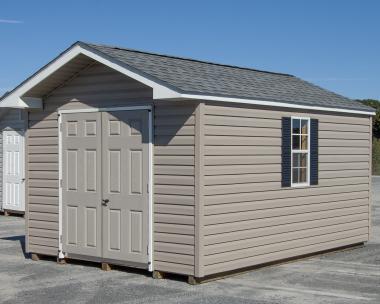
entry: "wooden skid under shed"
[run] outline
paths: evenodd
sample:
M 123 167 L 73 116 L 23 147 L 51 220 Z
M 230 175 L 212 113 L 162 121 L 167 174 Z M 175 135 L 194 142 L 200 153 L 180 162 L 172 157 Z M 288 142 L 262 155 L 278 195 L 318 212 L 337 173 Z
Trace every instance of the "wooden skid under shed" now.
M 318 252 L 285 259 L 263 264 L 248 267 L 226 272 L 222 272 L 214 275 L 207 276 L 202 278 L 198 278 L 193 276 L 187 276 L 187 280 L 188 284 L 192 285 L 196 285 L 230 277 L 261 269 L 266 267 L 270 267 L 277 266 L 281 264 L 289 263 L 311 258 L 321 255 L 337 253 L 338 252 L 360 248 L 364 246 L 364 242 L 350 245 L 328 250 Z M 168 272 L 154 270 L 152 274 L 153 279 L 175 279 L 175 277 L 180 278 L 186 278 L 186 276 L 180 275 L 174 275 Z M 126 269 L 130 270 L 134 268 L 124 266 L 116 265 L 104 262 L 91 262 L 90 263 L 94 265 L 98 265 L 104 271 L 111 271 L 114 267 L 118 269 Z M 89 262 L 81 260 L 73 259 L 57 259 L 57 263 L 62 264 L 70 263 L 71 262 L 81 264 L 88 264 Z M 52 260 L 52 256 L 48 256 L 32 253 L 30 258 L 35 261 L 44 260 Z
M 5 209 L 1 211 L 1 214 L 5 216 L 15 216 L 24 217 L 25 213 L 24 211 L 18 211 Z

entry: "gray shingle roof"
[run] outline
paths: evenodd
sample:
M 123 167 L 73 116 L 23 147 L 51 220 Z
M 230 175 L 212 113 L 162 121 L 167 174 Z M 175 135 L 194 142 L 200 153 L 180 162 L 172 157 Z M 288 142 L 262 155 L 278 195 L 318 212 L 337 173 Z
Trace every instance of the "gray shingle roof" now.
M 281 102 L 290 103 L 298 105 L 316 106 L 373 112 L 373 109 L 358 102 L 329 91 L 291 75 L 257 70 L 248 68 L 213 63 L 191 59 L 144 52 L 130 49 L 80 42 L 82 44 L 117 60 L 135 69 L 165 85 L 182 93 L 206 95 Z

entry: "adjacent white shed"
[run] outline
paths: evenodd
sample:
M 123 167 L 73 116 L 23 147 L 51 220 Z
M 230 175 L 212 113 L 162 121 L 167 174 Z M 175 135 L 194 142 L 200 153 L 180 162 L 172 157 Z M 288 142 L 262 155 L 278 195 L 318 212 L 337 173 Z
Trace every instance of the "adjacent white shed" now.
M 12 109 L 4 108 L 0 110 L 0 210 L 13 213 L 25 213 L 25 170 L 24 166 L 25 160 L 25 143 L 24 136 L 26 128 L 26 112 L 20 109 Z

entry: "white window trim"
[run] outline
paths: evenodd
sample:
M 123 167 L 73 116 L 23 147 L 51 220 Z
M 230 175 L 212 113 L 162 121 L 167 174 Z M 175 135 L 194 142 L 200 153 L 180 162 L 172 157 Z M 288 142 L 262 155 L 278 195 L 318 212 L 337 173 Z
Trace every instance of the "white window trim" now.
M 310 186 L 310 132 L 310 117 L 291 116 L 291 187 L 297 188 L 300 187 L 306 187 Z M 307 135 L 308 139 L 308 149 L 306 150 L 295 150 L 296 152 L 294 153 L 307 153 L 307 181 L 304 183 L 293 183 L 293 152 L 294 154 L 293 147 L 293 121 L 294 119 L 303 120 L 307 120 L 308 122 L 308 131 Z M 301 146 L 301 141 L 300 144 Z

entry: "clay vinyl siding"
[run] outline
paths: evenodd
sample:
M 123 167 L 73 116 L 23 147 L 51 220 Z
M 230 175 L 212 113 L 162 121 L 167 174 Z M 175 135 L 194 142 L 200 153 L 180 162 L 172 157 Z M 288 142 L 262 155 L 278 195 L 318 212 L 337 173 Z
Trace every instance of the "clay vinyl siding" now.
M 245 267 L 356 243 L 367 241 L 369 226 L 370 140 L 370 118 L 323 114 L 294 113 L 243 106 L 238 107 L 206 104 L 204 112 L 203 199 L 203 242 L 201 262 L 206 275 Z M 307 116 L 319 119 L 319 185 L 302 188 L 281 188 L 281 116 Z
M 35 253 L 57 255 L 58 245 L 58 135 L 57 110 L 89 107 L 152 104 L 152 93 L 151 89 L 98 63 L 86 69 L 65 85 L 57 89 L 44 100 L 44 111 L 30 112 L 29 118 L 27 166 L 28 174 L 28 238 L 28 250 Z M 194 163 L 193 149 L 194 127 L 193 109 L 189 107 L 171 107 L 167 105 L 155 107 L 155 132 L 154 137 L 157 142 L 154 151 L 154 189 L 155 193 L 154 210 L 155 225 L 154 229 L 155 247 L 154 258 L 158 267 L 164 271 L 188 274 L 192 273 L 193 265 L 194 229 L 192 212 L 194 203 L 193 167 Z
M 25 122 L 25 113 L 18 109 L 2 109 L 6 112 L 0 117 L 0 175 L 0 209 L 2 208 L 3 194 L 2 189 L 3 191 L 3 135 L 2 131 L 7 130 L 24 131 L 26 127 Z
M 195 154 L 194 150 L 195 132 L 195 105 L 185 105 L 156 105 L 155 112 L 154 183 L 154 266 L 155 270 L 194 275 L 194 184 L 194 170 Z

